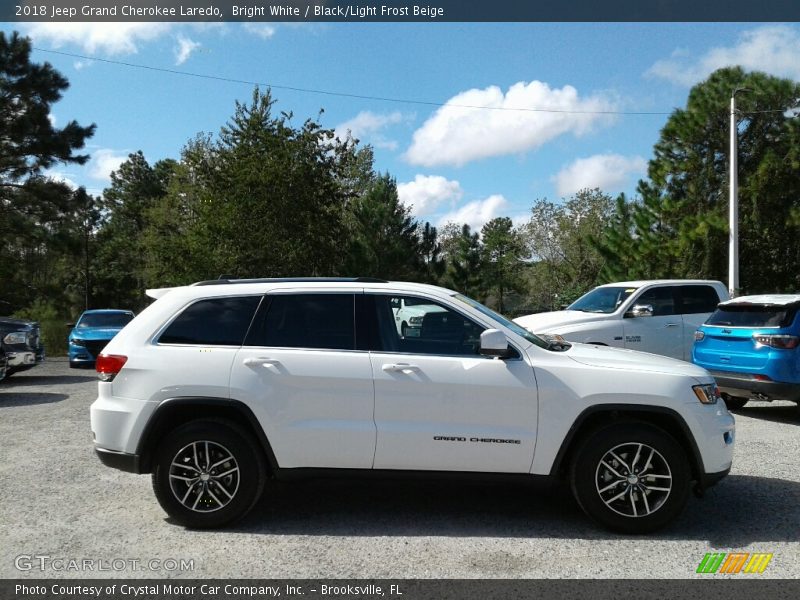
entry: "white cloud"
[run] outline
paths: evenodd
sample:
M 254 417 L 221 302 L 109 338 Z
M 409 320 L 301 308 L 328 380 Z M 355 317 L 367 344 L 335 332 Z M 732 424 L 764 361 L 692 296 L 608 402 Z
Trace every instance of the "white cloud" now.
M 52 180 L 63 183 L 73 189 L 77 189 L 79 186 L 75 181 L 65 174 L 57 171 L 47 171 L 46 176 Z
M 55 115 L 51 112 L 48 115 L 48 119 L 51 125 L 51 126 L 55 127 L 57 122 L 57 119 Z
M 787 25 L 770 25 L 743 32 L 732 47 L 714 47 L 698 59 L 693 60 L 685 50 L 676 50 L 670 58 L 659 60 L 646 71 L 645 76 L 663 79 L 679 85 L 690 86 L 704 79 L 714 71 L 720 68 L 739 65 L 748 70 L 764 71 L 777 76 L 800 79 L 800 30 Z
M 76 71 L 80 71 L 91 66 L 92 65 L 92 61 L 88 60 L 77 60 L 79 61 L 75 61 L 73 65 Z
M 90 163 L 89 176 L 96 180 L 105 181 L 110 181 L 111 172 L 117 170 L 121 164 L 128 159 L 128 154 L 110 149 L 101 149 L 94 152 Z
M 440 227 L 452 222 L 460 225 L 465 223 L 469 225 L 474 232 L 479 232 L 485 223 L 499 216 L 503 216 L 502 212 L 508 205 L 508 201 L 501 195 L 495 194 L 483 200 L 478 200 L 470 202 L 459 208 L 446 214 L 440 219 L 438 224 Z
M 264 39 L 268 39 L 274 36 L 277 28 L 273 25 L 266 23 L 244 23 L 244 30 L 248 32 Z
M 178 45 L 175 49 L 176 65 L 181 65 L 185 63 L 194 51 L 201 47 L 201 44 L 190 39 L 180 34 L 177 38 Z
M 553 179 L 556 184 L 558 195 L 567 196 L 583 189 L 599 188 L 606 192 L 620 192 L 627 183 L 631 175 L 644 174 L 647 167 L 647 161 L 640 156 L 625 157 L 617 154 L 602 154 L 578 159 L 562 169 Z
M 369 143 L 378 148 L 383 148 L 396 151 L 398 145 L 396 141 L 387 138 L 380 132 L 390 126 L 401 122 L 408 118 L 398 111 L 387 114 L 379 114 L 368 111 L 362 111 L 353 118 L 335 127 L 336 136 L 344 140 L 349 132 L 352 137 Z
M 69 44 L 77 45 L 89 53 L 104 52 L 110 54 L 132 54 L 137 52 L 140 43 L 154 40 L 170 31 L 173 24 L 152 22 L 145 23 L 131 22 L 127 23 L 119 22 L 60 22 L 58 23 L 30 23 L 25 25 L 25 32 L 37 43 L 48 42 L 57 48 Z
M 431 215 L 441 205 L 448 202 L 452 205 L 463 197 L 463 192 L 458 181 L 449 180 L 442 176 L 427 176 L 418 174 L 413 181 L 397 185 L 399 199 L 405 205 L 410 208 L 415 216 Z
M 609 123 L 614 119 L 609 115 L 596 112 L 614 110 L 614 102 L 598 95 L 581 98 L 575 88 L 569 85 L 554 90 L 545 82 L 533 81 L 529 83 L 521 82 L 512 85 L 504 95 L 498 86 L 465 91 L 453 97 L 416 131 L 405 157 L 412 164 L 428 166 L 448 165 L 461 166 L 471 161 L 496 156 L 518 153 L 537 148 L 557 137 L 567 133 L 578 136 L 588 133 L 596 126 Z M 555 112 L 547 112 L 533 109 L 548 109 Z

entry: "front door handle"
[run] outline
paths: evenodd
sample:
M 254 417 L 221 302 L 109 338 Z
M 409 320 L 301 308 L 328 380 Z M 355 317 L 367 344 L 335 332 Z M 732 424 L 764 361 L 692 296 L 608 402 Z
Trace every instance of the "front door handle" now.
M 419 371 L 419 367 L 415 365 L 405 363 L 401 363 L 393 364 L 391 363 L 382 365 L 382 370 L 385 372 L 404 372 L 402 373 L 410 372 Z
M 672 327 L 676 327 L 680 325 L 679 323 L 668 323 L 663 327 L 667 328 Z
M 267 357 L 249 357 L 244 360 L 243 364 L 247 366 L 272 366 L 280 364 L 279 360 Z

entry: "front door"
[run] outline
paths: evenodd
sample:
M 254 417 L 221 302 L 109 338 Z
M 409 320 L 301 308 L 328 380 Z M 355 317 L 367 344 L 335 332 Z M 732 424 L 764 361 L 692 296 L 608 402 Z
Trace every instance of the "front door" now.
M 631 317 L 626 316 L 623 321 L 623 333 L 626 348 L 667 356 L 678 359 L 684 359 L 683 321 L 681 315 L 676 313 L 676 306 L 672 287 L 667 286 L 651 288 L 643 292 L 630 306 L 649 305 L 653 307 L 653 316 Z
M 395 325 L 392 307 L 406 298 L 388 295 L 374 295 L 380 350 L 370 353 L 375 386 L 375 420 L 377 435 L 374 469 L 445 470 L 483 472 L 527 473 L 531 468 L 537 428 L 537 391 L 533 368 L 521 357 L 498 360 L 479 355 L 479 335 L 485 328 L 451 307 L 426 301 L 427 310 L 420 314 L 419 328 L 413 335 L 403 336 Z M 410 297 L 409 303 L 419 303 L 419 299 Z

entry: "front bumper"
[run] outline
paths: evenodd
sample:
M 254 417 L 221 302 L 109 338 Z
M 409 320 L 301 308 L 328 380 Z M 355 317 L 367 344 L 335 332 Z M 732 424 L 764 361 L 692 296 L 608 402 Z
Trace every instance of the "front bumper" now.
M 761 400 L 787 400 L 800 403 L 800 384 L 795 384 L 772 381 L 761 381 L 746 377 L 737 376 L 731 373 L 711 372 L 721 392 L 733 396 L 749 398 L 756 397 Z
M 35 352 L 19 351 L 12 351 L 7 353 L 8 363 L 8 367 L 11 368 L 29 367 L 34 366 L 37 362 Z
M 135 473 L 141 473 L 140 466 L 140 459 L 139 455 L 119 452 L 98 447 L 96 447 L 95 452 L 102 463 L 106 466 L 126 472 Z

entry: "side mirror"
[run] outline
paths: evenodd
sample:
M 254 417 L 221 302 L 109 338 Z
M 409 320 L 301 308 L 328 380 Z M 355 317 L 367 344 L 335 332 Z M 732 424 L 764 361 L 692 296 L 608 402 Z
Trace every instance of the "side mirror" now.
M 635 305 L 630 309 L 626 315 L 626 317 L 631 317 L 635 318 L 642 317 L 652 317 L 654 310 L 653 306 L 649 304 L 644 304 L 640 305 Z
M 511 356 L 512 351 L 509 347 L 507 338 L 502 331 L 495 329 L 487 329 L 480 334 L 480 353 L 485 356 L 497 357 L 502 358 Z

